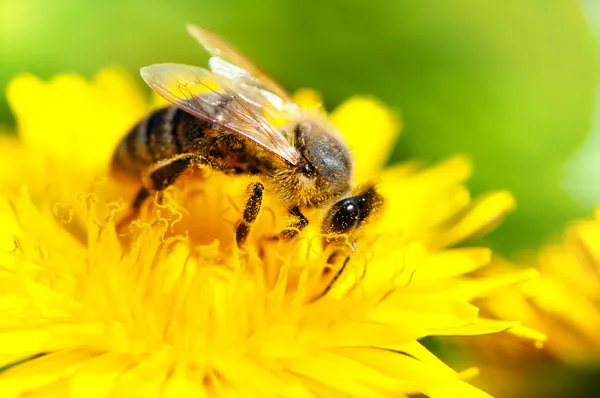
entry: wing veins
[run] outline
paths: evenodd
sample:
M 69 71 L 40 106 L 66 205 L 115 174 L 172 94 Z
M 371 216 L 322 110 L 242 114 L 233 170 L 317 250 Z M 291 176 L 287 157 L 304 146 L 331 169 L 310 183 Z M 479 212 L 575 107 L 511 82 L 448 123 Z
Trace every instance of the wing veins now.
M 247 86 L 201 68 L 178 64 L 158 64 L 142 69 L 142 75 L 147 83 L 160 94 L 176 105 L 200 119 L 205 120 L 215 125 L 238 134 L 277 156 L 286 162 L 293 165 L 298 161 L 299 154 L 296 149 L 292 147 L 285 136 L 263 115 L 259 111 L 262 105 L 253 103 L 252 95 L 247 99 L 235 92 L 239 89 L 245 92 Z M 198 92 L 190 87 L 198 84 L 207 90 Z M 214 84 L 218 88 L 212 88 L 206 80 Z

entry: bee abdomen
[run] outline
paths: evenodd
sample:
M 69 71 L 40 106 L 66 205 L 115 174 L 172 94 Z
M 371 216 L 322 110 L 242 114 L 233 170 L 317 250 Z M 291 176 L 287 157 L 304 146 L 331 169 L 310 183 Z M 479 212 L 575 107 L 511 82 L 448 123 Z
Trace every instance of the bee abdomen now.
M 151 113 L 132 129 L 119 144 L 113 158 L 113 166 L 120 170 L 139 175 L 150 165 L 159 160 L 168 158 L 183 152 L 182 124 L 187 114 L 175 106 L 165 108 L 159 109 Z

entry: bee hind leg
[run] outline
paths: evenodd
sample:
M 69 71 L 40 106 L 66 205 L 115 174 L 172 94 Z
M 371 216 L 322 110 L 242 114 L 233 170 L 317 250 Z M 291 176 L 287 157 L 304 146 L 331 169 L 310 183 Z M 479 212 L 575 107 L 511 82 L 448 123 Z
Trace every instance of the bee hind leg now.
M 144 188 L 149 191 L 161 191 L 173 184 L 178 177 L 193 164 L 203 165 L 210 163 L 203 156 L 195 154 L 181 154 L 171 158 L 158 161 L 151 166 L 146 174 L 142 179 Z
M 117 225 L 117 229 L 121 229 L 125 225 L 129 223 L 138 217 L 142 206 L 149 197 L 155 192 L 161 192 L 170 185 L 187 169 L 194 164 L 208 164 L 207 160 L 202 156 L 195 154 L 181 154 L 171 158 L 158 161 L 149 167 L 148 171 L 142 178 L 142 185 L 131 205 L 130 211 Z
M 264 187 L 260 182 L 249 184 L 248 191 L 251 193 L 245 205 L 242 217 L 238 222 L 236 226 L 236 241 L 238 248 L 242 248 L 245 244 L 252 225 L 255 221 L 261 209 Z

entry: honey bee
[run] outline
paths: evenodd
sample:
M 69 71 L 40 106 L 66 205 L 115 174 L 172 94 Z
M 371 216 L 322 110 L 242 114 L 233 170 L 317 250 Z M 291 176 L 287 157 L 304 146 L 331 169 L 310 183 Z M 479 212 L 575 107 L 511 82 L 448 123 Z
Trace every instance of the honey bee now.
M 342 136 L 324 116 L 301 110 L 288 93 L 238 51 L 215 34 L 196 26 L 188 26 L 188 31 L 211 55 L 209 62 L 210 70 L 181 64 L 155 64 L 141 69 L 141 77 L 154 91 L 169 101 L 172 105 L 149 114 L 126 135 L 117 147 L 112 160 L 113 171 L 118 175 L 127 175 L 137 180 L 142 186 L 132 204 L 132 211 L 137 212 L 148 197 L 172 184 L 192 164 L 207 167 L 224 173 L 256 175 L 260 181 L 251 184 L 245 208 L 235 230 L 237 246 L 242 247 L 260 210 L 265 188 L 273 193 L 288 210 L 294 221 L 273 238 L 290 240 L 309 224 L 301 210 L 310 208 L 326 209 L 321 228 L 325 236 L 352 236 L 381 205 L 382 199 L 371 185 L 352 195 L 353 157 Z M 276 126 L 275 120 L 288 121 Z

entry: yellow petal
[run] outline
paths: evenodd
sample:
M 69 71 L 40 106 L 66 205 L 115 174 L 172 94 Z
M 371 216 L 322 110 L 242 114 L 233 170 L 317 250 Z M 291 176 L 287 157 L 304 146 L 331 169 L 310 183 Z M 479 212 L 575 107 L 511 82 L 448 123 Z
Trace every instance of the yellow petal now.
M 28 357 L 39 353 L 57 351 L 76 346 L 84 346 L 93 342 L 97 343 L 102 336 L 103 328 L 97 325 L 53 325 L 48 327 L 36 329 L 28 328 L 23 328 L 4 331 L 0 331 L 0 351 L 2 355 L 0 359 L 2 363 Z
M 69 386 L 70 392 L 72 397 L 100 398 L 108 397 L 114 388 L 116 381 L 121 375 L 124 370 L 130 366 L 130 362 L 126 356 L 113 353 L 105 353 L 87 361 L 80 367 L 70 380 Z
M 495 276 L 477 278 L 472 280 L 466 280 L 455 288 L 454 295 L 461 298 L 469 301 L 479 297 L 493 296 L 494 293 L 506 290 L 511 286 L 517 285 L 523 282 L 535 280 L 539 277 L 539 272 L 534 269 L 528 269 L 524 270 L 517 270 L 517 271 L 502 275 L 493 275 Z
M 355 159 L 355 179 L 360 182 L 370 179 L 385 165 L 394 147 L 400 132 L 400 120 L 395 112 L 377 100 L 368 97 L 356 96 L 344 102 L 331 113 L 330 120 L 339 129 L 346 139 Z
M 432 398 L 454 398 L 458 397 L 465 398 L 492 398 L 492 396 L 476 388 L 461 380 L 457 380 L 455 381 L 441 384 L 431 388 L 427 391 L 427 395 Z
M 519 337 L 535 341 L 539 347 L 542 347 L 544 342 L 547 340 L 547 336 L 543 333 L 537 330 L 521 325 L 519 326 L 513 327 L 509 329 L 509 333 Z
M 39 157 L 32 156 L 30 154 L 15 135 L 0 134 L 0 170 L 3 170 L 0 174 L 0 184 L 5 187 L 15 184 L 20 184 L 27 178 L 27 172 L 31 169 L 42 166 Z
M 160 95 L 153 91 L 152 92 L 150 98 L 150 109 L 153 110 L 159 109 L 170 106 L 173 104 Z
M 309 89 L 300 89 L 294 93 L 293 100 L 300 108 L 308 110 L 318 110 L 323 108 L 323 102 L 321 96 L 316 91 Z
M 457 220 L 449 220 L 449 227 L 445 227 L 444 230 L 436 240 L 437 247 L 447 247 L 477 235 L 483 234 L 496 227 L 506 214 L 515 208 L 515 201 L 513 195 L 504 191 L 484 195 L 471 204 L 467 210 L 465 215 Z
M 142 358 L 138 364 L 127 369 L 118 379 L 113 390 L 111 396 L 132 398 L 153 397 L 159 396 L 162 387 L 167 376 L 165 370 L 172 366 L 167 356 L 166 350 L 159 350 L 144 358 Z
M 17 250 L 20 245 L 19 235 L 21 237 L 21 230 L 17 220 L 7 199 L 0 195 L 0 251 L 10 251 Z
M 343 392 L 351 396 L 370 397 L 375 397 L 387 392 L 388 395 L 393 391 L 398 391 L 405 384 L 397 380 L 387 377 L 375 369 L 357 362 L 353 361 L 346 357 L 325 352 L 319 352 L 310 357 L 298 358 L 288 365 L 291 372 L 296 373 L 305 377 L 316 380 L 335 390 Z
M 312 396 L 309 391 L 301 387 L 291 375 L 283 375 L 275 373 L 265 367 L 259 366 L 256 362 L 237 355 L 233 356 L 224 355 L 216 359 L 215 365 L 220 374 L 227 379 L 234 389 L 238 391 L 244 390 L 250 396 L 263 397 L 267 398 L 288 397 L 303 397 L 307 398 Z
M 413 275 L 413 282 L 430 280 L 431 279 L 448 278 L 469 273 L 489 263 L 491 256 L 491 250 L 483 248 L 463 248 L 459 249 L 449 250 L 443 252 L 431 255 L 424 261 L 420 265 Z
M 471 324 L 463 325 L 453 328 L 441 329 L 443 328 L 431 330 L 431 335 L 444 336 L 449 336 L 453 335 L 458 336 L 463 336 L 487 334 L 495 333 L 512 329 L 520 326 L 519 322 L 508 322 L 488 320 L 481 320 L 481 319 L 476 322 Z
M 455 156 L 427 169 L 419 170 L 413 163 L 407 167 L 403 165 L 394 166 L 385 170 L 382 175 L 378 190 L 383 195 L 385 202 L 380 224 L 380 232 L 407 234 L 411 231 L 409 236 L 424 240 L 428 239 L 424 234 L 431 235 L 433 227 L 447 220 L 465 207 L 470 202 L 470 195 L 468 191 L 462 184 L 469 176 L 471 172 L 471 164 L 468 159 L 462 156 Z M 437 236 L 437 232 L 432 233 Z
M 7 98 L 18 122 L 19 134 L 25 144 L 37 153 L 76 164 L 78 168 L 89 169 L 96 169 L 105 167 L 118 141 L 147 111 L 147 104 L 139 88 L 127 73 L 118 69 L 103 69 L 89 82 L 77 75 L 66 74 L 58 76 L 47 83 L 31 75 L 22 75 L 15 78 L 9 83 L 7 90 Z
M 167 380 L 162 392 L 164 398 L 207 398 L 207 393 L 204 387 L 198 380 L 204 377 L 201 374 L 192 372 L 187 364 L 176 364 L 172 374 Z
M 0 389 L 3 397 L 20 397 L 31 391 L 42 388 L 70 375 L 74 374 L 80 366 L 96 355 L 85 350 L 74 349 L 47 354 L 39 358 L 25 362 L 2 373 L 2 377 L 0 377 Z

